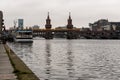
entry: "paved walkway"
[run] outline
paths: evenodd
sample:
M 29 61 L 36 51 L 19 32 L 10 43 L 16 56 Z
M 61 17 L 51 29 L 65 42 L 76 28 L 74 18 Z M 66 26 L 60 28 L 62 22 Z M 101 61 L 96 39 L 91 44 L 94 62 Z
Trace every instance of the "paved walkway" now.
M 13 72 L 14 70 L 11 64 L 7 54 L 4 48 L 3 44 L 0 44 L 0 80 L 17 80 L 15 74 Z

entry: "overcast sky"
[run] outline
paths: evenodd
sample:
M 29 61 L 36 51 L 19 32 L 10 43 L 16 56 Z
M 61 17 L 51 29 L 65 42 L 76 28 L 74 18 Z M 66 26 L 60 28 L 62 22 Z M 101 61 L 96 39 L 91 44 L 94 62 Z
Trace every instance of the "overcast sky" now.
M 7 28 L 13 26 L 13 22 L 15 19 L 22 18 L 24 19 L 24 26 L 29 26 L 38 25 L 42 28 L 44 28 L 45 22 L 47 15 L 48 10 L 50 13 L 51 22 L 53 27 L 63 26 L 67 24 L 67 20 L 69 15 L 69 12 L 71 12 L 71 16 L 73 20 L 73 25 L 79 28 L 80 27 L 88 27 L 88 24 L 98 20 L 99 19 L 104 18 L 102 19 L 107 19 L 110 21 L 120 21 L 120 0 L 0 0 L 0 11 L 1 9 L 4 13 L 5 24 Z

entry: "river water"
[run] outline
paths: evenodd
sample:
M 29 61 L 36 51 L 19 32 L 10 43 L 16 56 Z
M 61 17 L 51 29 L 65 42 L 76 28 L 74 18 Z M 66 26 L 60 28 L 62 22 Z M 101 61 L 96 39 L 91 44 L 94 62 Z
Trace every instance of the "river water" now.
M 120 80 L 120 40 L 72 40 L 60 39 L 46 40 L 41 39 L 37 40 L 33 40 L 35 41 L 31 44 L 27 43 L 26 44 L 16 43 L 8 43 L 8 44 L 12 49 L 27 65 L 40 79 L 41 80 Z

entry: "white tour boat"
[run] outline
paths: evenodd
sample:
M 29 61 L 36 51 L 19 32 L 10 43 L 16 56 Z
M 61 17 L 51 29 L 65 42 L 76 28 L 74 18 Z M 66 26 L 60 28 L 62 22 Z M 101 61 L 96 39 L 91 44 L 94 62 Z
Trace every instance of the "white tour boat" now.
M 31 42 L 29 43 L 33 42 L 33 31 L 31 30 L 16 30 L 14 36 L 14 41 L 17 42 Z

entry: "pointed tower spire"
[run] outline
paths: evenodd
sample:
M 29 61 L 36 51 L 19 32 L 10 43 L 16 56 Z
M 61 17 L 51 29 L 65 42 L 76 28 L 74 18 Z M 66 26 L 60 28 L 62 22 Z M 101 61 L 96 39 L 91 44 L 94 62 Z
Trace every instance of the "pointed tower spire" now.
M 69 12 L 69 19 L 71 19 L 71 12 Z
M 45 28 L 47 29 L 51 29 L 52 24 L 51 26 L 51 20 L 49 16 L 49 11 L 47 16 Z
M 49 17 L 49 13 L 48 11 L 48 15 L 47 19 L 51 19 Z
M 69 17 L 67 27 L 68 29 L 72 29 L 73 28 L 71 16 L 71 13 L 69 11 Z

